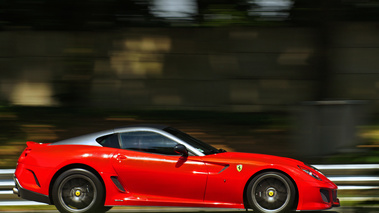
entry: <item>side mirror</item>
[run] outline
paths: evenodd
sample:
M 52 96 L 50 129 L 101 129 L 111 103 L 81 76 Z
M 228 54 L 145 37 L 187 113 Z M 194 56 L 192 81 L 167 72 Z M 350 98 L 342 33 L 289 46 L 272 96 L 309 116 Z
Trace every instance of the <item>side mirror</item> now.
M 182 155 L 183 156 L 188 156 L 188 151 L 185 146 L 181 144 L 177 144 L 174 148 L 174 151 L 177 153 Z

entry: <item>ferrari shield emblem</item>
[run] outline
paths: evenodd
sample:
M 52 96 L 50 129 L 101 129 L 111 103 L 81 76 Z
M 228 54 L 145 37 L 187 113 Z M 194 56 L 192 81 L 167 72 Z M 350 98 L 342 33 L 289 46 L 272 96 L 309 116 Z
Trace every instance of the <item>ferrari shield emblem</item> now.
M 244 167 L 240 164 L 236 166 L 238 172 L 241 172 L 242 171 L 242 167 Z

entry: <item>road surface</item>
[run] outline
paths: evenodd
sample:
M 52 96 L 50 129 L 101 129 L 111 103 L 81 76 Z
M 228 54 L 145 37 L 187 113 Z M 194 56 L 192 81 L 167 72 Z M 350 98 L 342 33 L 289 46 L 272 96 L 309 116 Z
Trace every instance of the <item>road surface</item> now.
M 245 210 L 236 210 L 224 209 L 202 208 L 140 208 L 132 208 L 122 209 L 116 208 L 109 211 L 109 213 L 160 213 L 164 212 L 171 213 L 173 212 L 178 213 L 182 212 L 185 213 L 242 213 L 247 211 Z M 377 207 L 344 207 L 334 208 L 330 210 L 322 211 L 308 211 L 305 213 L 379 213 L 379 206 Z M 1 212 L 16 213 L 28 213 L 32 212 L 47 213 L 60 213 L 56 210 L 37 210 L 39 209 L 31 210 L 21 210 L 9 209 L 11 210 L 0 209 Z M 247 212 L 253 212 L 251 209 Z

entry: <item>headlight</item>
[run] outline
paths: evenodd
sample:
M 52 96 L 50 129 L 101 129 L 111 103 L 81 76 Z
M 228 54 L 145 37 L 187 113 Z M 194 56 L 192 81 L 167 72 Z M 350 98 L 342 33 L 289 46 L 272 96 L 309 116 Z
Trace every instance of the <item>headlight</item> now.
M 300 169 L 309 175 L 316 179 L 321 181 L 321 178 L 314 172 L 307 168 L 300 166 L 298 166 Z
M 309 164 L 304 164 L 306 165 L 319 173 L 324 176 L 325 176 L 320 170 L 313 166 Z

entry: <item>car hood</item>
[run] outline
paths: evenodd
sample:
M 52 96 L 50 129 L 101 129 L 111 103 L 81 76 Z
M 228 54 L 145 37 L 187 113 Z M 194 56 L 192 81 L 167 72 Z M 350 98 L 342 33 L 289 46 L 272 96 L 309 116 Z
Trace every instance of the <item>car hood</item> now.
M 297 166 L 298 165 L 304 165 L 304 163 L 300 161 L 293 159 L 289 158 L 270 155 L 262 154 L 249 153 L 235 152 L 226 152 L 224 153 L 220 153 L 212 155 L 209 155 L 205 156 L 204 160 L 207 161 L 207 159 L 211 160 L 215 160 L 219 162 L 230 163 L 262 164 L 276 164 Z

